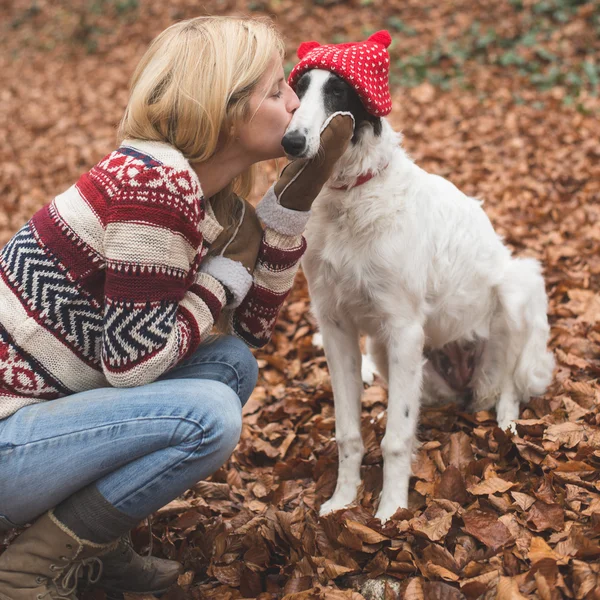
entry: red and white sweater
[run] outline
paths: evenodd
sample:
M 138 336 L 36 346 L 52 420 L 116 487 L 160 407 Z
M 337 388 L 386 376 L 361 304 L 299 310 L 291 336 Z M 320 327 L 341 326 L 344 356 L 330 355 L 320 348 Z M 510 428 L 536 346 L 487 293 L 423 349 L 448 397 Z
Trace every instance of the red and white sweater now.
M 191 354 L 209 334 L 227 300 L 224 284 L 215 270 L 201 268 L 210 244 L 222 230 L 202 192 L 199 180 L 183 155 L 169 144 L 128 140 L 42 209 L 11 239 L 0 254 L 0 420 L 24 406 L 104 386 L 129 387 L 150 383 Z M 277 203 L 272 187 L 256 209 L 266 228 L 249 291 L 234 311 L 231 322 L 233 333 L 255 348 L 268 343 L 281 306 L 292 286 L 306 243 L 302 235 L 309 214 L 288 210 Z

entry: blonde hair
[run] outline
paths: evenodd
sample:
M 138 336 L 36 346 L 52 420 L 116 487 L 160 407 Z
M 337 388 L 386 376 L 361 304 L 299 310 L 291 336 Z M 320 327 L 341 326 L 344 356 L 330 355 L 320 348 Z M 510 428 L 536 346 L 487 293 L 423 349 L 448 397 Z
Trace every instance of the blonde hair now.
M 272 22 L 265 18 L 223 17 L 207 16 L 181 21 L 169 27 L 154 39 L 139 63 L 132 77 L 130 98 L 118 130 L 119 141 L 128 138 L 167 142 L 180 150 L 191 163 L 207 160 L 215 153 L 219 144 L 232 143 L 236 126 L 250 119 L 249 99 L 273 59 L 274 52 L 284 57 L 284 43 Z M 251 167 L 236 178 L 219 196 L 223 197 L 234 191 L 244 198 L 250 193 L 254 182 L 254 168 Z

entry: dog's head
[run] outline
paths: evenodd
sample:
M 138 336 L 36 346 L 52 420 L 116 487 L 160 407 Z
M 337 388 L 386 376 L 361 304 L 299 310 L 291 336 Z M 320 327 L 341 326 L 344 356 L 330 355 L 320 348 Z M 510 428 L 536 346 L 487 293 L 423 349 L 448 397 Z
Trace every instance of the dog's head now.
M 297 82 L 295 90 L 301 102 L 300 107 L 296 110 L 283 138 L 282 145 L 289 158 L 312 158 L 317 154 L 320 144 L 320 130 L 327 118 L 333 113 L 339 111 L 346 111 L 351 113 L 355 120 L 355 129 L 351 143 L 356 144 L 359 140 L 362 132 L 367 127 L 372 127 L 376 136 L 381 134 L 381 120 L 367 112 L 356 92 L 344 79 L 329 71 L 318 69 L 313 69 L 306 72 Z

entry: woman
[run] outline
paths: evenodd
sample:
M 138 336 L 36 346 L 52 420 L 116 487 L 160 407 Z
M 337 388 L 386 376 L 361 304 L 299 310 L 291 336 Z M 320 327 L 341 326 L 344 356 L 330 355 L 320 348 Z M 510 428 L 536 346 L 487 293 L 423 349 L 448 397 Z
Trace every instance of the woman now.
M 246 344 L 259 347 L 269 340 L 279 309 L 291 287 L 306 242 L 302 236 L 311 204 L 352 137 L 353 123 L 349 116 L 338 115 L 322 133 L 323 156 L 308 163 L 291 163 L 255 210 L 240 197 L 250 192 L 254 163 L 285 155 L 280 142 L 299 100 L 283 78 L 283 42 L 268 21 L 211 17 L 177 23 L 155 38 L 133 75 L 130 99 L 118 133 L 122 144 L 32 218 L 3 249 L 0 262 L 0 529 L 34 522 L 0 556 L 0 600 L 74 598 L 78 577 L 84 574 L 113 592 L 159 593 L 175 580 L 182 567 L 177 562 L 141 557 L 132 550 L 127 534 L 138 522 L 223 465 L 239 440 L 242 407 L 256 383 L 257 365 Z M 208 338 L 217 320 L 232 334 Z

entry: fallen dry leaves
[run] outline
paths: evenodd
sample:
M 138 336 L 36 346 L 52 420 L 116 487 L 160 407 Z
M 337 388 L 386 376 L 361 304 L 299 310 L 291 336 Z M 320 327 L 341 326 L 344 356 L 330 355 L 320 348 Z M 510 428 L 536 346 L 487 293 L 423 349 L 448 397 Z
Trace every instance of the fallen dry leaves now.
M 364 392 L 362 426 L 366 450 L 362 469 L 363 483 L 357 505 L 330 517 L 318 519 L 318 506 L 334 492 L 337 460 L 331 385 L 323 353 L 311 344 L 315 328 L 304 279 L 300 273 L 269 345 L 256 353 L 261 369 L 259 384 L 244 409 L 244 425 L 239 445 L 226 466 L 153 515 L 154 554 L 182 560 L 186 570 L 166 600 L 255 598 L 318 599 L 493 599 L 596 599 L 600 597 L 600 385 L 600 129 L 598 97 L 586 97 L 586 112 L 560 103 L 560 89 L 543 93 L 524 87 L 517 75 L 473 63 L 470 88 L 443 91 L 427 82 L 414 89 L 394 89 L 392 123 L 404 132 L 406 148 L 423 168 L 447 177 L 467 193 L 485 199 L 484 210 L 516 254 L 538 257 L 544 264 L 557 369 L 551 389 L 523 409 L 515 437 L 498 430 L 492 413 L 467 414 L 451 406 L 422 410 L 409 506 L 384 526 L 372 517 L 382 485 L 380 441 L 385 430 L 386 390 L 378 381 Z M 38 2 L 39 11 L 18 27 L 5 26 L 0 41 L 2 69 L 0 151 L 0 241 L 6 242 L 31 214 L 114 147 L 114 130 L 126 101 L 128 77 L 151 37 L 175 20 L 200 13 L 251 12 L 272 14 L 288 42 L 288 61 L 300 40 L 329 40 L 335 33 L 361 40 L 364 28 L 381 29 L 389 16 L 400 15 L 418 30 L 417 37 L 396 36 L 400 55 L 444 33 L 452 37 L 467 20 L 496 21 L 502 31 L 517 27 L 499 2 L 343 2 L 239 2 L 214 0 L 199 8 L 182 0 L 166 3 L 144 0 L 135 19 L 129 20 L 106 2 L 104 13 L 91 13 L 86 3 Z M 0 5 L 2 23 L 8 24 L 32 7 L 26 0 Z M 582 20 L 564 37 L 577 53 L 577 40 L 593 44 Z M 276 175 L 274 163 L 262 169 L 252 201 L 256 201 Z M 97 53 L 70 43 L 74 35 L 89 41 L 97 32 L 99 28 Z M 137 545 L 144 546 L 147 533 L 144 525 L 134 533 Z M 583 3 L 581 14 L 588 17 L 591 3 Z

